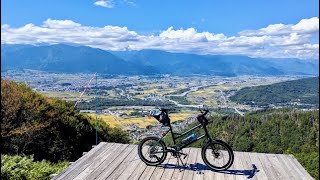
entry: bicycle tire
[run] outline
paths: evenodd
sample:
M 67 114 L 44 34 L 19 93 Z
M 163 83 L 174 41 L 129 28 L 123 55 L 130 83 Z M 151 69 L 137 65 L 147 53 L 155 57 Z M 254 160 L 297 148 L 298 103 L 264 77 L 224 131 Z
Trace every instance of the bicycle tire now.
M 201 155 L 204 162 L 209 168 L 215 171 L 221 171 L 229 169 L 232 165 L 234 161 L 234 155 L 232 150 L 230 146 L 226 143 L 220 140 L 215 140 L 213 141 L 208 143 L 202 147 Z M 226 163 L 222 163 L 222 165 L 220 166 L 214 165 L 208 159 L 209 155 L 207 153 L 207 149 L 211 147 L 211 148 L 213 147 L 217 148 L 215 147 L 220 146 L 224 148 L 224 152 L 221 151 L 221 150 L 214 149 L 218 152 L 211 152 L 212 154 L 215 153 L 215 154 L 211 156 L 214 156 L 214 159 L 218 159 L 221 154 L 228 154 L 228 160 Z M 227 153 L 225 153 L 226 150 Z M 215 157 L 216 156 L 218 157 Z
M 160 164 L 164 162 L 167 156 L 167 152 L 163 152 L 159 160 L 158 159 L 154 162 L 153 162 L 149 160 L 144 156 L 142 151 L 143 147 L 143 146 L 146 142 L 151 140 L 156 141 L 157 141 L 160 146 L 161 144 L 161 148 L 164 150 L 166 150 L 166 144 L 158 137 L 152 136 L 150 136 L 143 139 L 139 142 L 138 149 L 138 154 L 140 158 L 144 163 L 148 165 L 155 166 Z

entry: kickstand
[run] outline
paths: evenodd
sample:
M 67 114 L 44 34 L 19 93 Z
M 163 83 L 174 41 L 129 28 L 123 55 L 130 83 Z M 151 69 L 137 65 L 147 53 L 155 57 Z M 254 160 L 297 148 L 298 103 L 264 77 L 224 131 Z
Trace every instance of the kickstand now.
M 176 156 L 177 160 L 177 165 L 179 168 L 180 173 L 182 170 L 181 169 L 180 162 L 181 160 L 181 164 L 184 165 L 181 167 L 185 168 L 187 163 L 183 163 L 182 159 L 181 159 L 180 155 L 178 155 Z M 180 160 L 180 161 L 179 162 L 179 160 Z

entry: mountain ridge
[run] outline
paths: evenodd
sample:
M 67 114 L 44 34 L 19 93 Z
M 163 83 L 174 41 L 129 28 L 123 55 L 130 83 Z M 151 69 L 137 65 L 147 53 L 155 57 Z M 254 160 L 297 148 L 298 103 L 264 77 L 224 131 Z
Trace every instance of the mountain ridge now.
M 187 75 L 197 74 L 204 75 L 236 76 L 241 75 L 315 75 L 319 74 L 318 61 L 314 60 L 285 59 L 269 59 L 253 58 L 241 55 L 202 55 L 183 53 L 175 53 L 158 50 L 122 51 L 107 51 L 100 49 L 84 46 L 73 46 L 64 44 L 35 46 L 31 45 L 9 45 L 3 44 L 1 47 L 1 66 L 3 70 L 16 69 L 32 69 L 57 72 L 73 73 L 78 72 L 96 72 L 106 74 L 141 75 L 158 74 Z

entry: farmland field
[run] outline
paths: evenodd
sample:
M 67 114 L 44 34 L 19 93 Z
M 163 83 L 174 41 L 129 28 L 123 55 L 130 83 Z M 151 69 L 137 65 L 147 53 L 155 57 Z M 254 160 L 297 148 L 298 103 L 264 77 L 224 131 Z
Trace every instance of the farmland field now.
M 49 97 L 54 97 L 65 100 L 70 101 L 74 101 L 78 100 L 78 96 L 79 97 L 81 93 L 79 92 L 73 92 L 61 91 L 63 92 L 56 91 L 52 91 L 50 92 L 41 92 L 44 94 Z M 89 100 L 93 98 L 92 96 L 86 95 L 85 94 L 82 96 L 82 100 Z
M 130 125 L 135 125 L 139 127 L 140 128 L 145 128 L 149 125 L 153 125 L 159 122 L 156 119 L 147 117 L 129 117 L 125 118 L 121 117 L 119 118 L 109 114 L 104 114 L 102 115 L 98 115 L 98 121 L 102 121 L 106 123 L 112 127 L 120 127 L 125 128 L 129 126 Z M 174 122 L 179 120 L 183 120 L 193 115 L 195 115 L 191 113 L 171 113 L 173 114 L 169 114 L 169 116 L 171 120 L 171 122 Z M 88 115 L 94 118 L 96 118 L 96 115 L 93 113 L 88 113 Z

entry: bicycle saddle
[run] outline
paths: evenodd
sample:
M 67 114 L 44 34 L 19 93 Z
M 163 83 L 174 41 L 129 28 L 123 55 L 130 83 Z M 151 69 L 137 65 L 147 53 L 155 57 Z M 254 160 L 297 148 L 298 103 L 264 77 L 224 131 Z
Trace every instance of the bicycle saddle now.
M 172 110 L 173 109 L 163 108 L 159 108 L 160 111 L 165 112 Z

